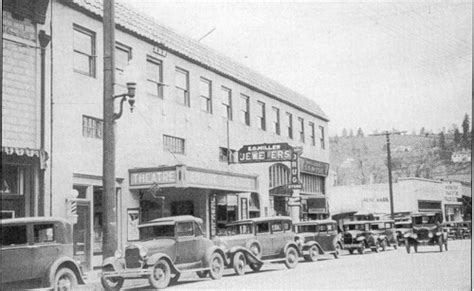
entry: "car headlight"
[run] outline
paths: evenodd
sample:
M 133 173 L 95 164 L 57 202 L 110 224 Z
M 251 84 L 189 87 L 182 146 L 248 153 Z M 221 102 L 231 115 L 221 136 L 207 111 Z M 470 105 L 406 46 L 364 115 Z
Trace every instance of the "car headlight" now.
M 432 238 L 433 237 L 433 233 L 430 232 L 428 235 L 429 238 Z
M 147 256 L 148 250 L 146 247 L 140 246 L 139 249 L 139 254 L 141 258 L 145 258 Z
M 114 256 L 117 260 L 118 259 L 122 257 L 122 254 L 120 250 L 116 250 L 114 254 Z

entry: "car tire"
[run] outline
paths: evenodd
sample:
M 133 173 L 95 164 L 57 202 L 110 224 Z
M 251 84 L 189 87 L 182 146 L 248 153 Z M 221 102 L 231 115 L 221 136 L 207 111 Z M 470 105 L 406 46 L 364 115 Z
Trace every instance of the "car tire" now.
M 381 243 L 381 247 L 383 252 L 385 252 L 387 248 L 387 241 L 385 240 L 384 239 Z
M 211 255 L 210 262 L 210 268 L 209 273 L 210 277 L 214 280 L 218 280 L 219 279 L 223 276 L 224 268 L 225 268 L 224 263 L 224 259 L 219 253 L 215 252 Z
M 166 288 L 169 284 L 171 280 L 171 268 L 168 262 L 164 259 L 159 259 L 154 265 L 150 267 L 151 271 L 151 275 L 149 277 L 149 282 L 152 287 L 158 289 Z
M 244 275 L 245 273 L 246 260 L 245 256 L 242 252 L 238 252 L 234 254 L 233 259 L 233 267 L 236 274 L 240 276 Z
M 362 255 L 364 252 L 365 246 L 364 242 L 361 242 L 361 243 L 358 249 L 358 253 Z
M 120 290 L 122 288 L 124 281 L 124 279 L 120 277 L 116 278 L 109 278 L 101 277 L 101 282 L 104 289 L 110 291 Z M 114 271 L 114 269 L 113 267 L 109 265 L 110 266 L 106 266 L 101 270 L 106 271 Z
M 393 246 L 395 250 L 398 249 L 399 243 L 398 239 L 396 239 L 394 245 Z
M 252 263 L 248 265 L 250 266 L 249 267 L 253 270 L 251 271 L 258 272 L 261 270 L 261 269 L 263 265 L 264 264 Z
M 284 260 L 285 265 L 288 269 L 292 269 L 295 268 L 298 263 L 299 255 L 297 249 L 294 247 L 288 247 L 285 253 L 285 262 Z
M 354 249 L 350 249 L 348 250 L 351 255 L 354 253 Z
M 78 284 L 78 281 L 75 272 L 70 269 L 71 268 L 63 267 L 58 270 L 55 275 L 53 284 L 53 290 L 74 290 Z
M 380 252 L 379 251 L 380 243 L 381 242 L 377 241 L 375 242 L 375 246 L 370 249 L 376 253 Z
M 333 254 L 336 260 L 337 259 L 340 257 L 342 251 L 342 247 L 341 246 L 338 242 L 335 247 L 335 252 Z
M 418 243 L 416 242 L 413 244 L 415 253 L 418 253 Z
M 205 278 L 209 275 L 209 271 L 205 270 L 206 271 L 197 271 L 196 273 L 199 278 Z
M 308 255 L 304 255 L 304 259 L 309 262 L 314 262 L 318 261 L 319 254 L 319 250 L 317 246 L 313 245 L 315 246 L 310 247 L 308 251 Z
M 446 239 L 445 244 L 445 250 L 448 251 L 448 242 Z

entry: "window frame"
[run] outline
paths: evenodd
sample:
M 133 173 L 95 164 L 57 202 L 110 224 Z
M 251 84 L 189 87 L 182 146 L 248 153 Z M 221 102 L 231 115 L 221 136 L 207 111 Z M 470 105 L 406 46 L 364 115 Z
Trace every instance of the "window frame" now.
M 120 42 L 116 41 L 115 46 L 115 51 L 120 50 L 126 53 L 128 58 L 126 67 L 127 66 L 132 58 L 132 48 Z M 115 66 L 116 72 L 117 70 L 119 74 L 123 74 L 125 70 L 125 68 L 121 68 L 117 66 L 118 62 L 117 61 L 115 62 Z M 116 53 L 115 53 L 116 55 L 118 54 Z M 115 58 L 116 60 L 117 60 L 117 58 Z
M 235 161 L 234 156 L 237 151 L 233 149 L 229 149 L 225 147 L 219 147 L 219 160 L 220 162 L 231 163 Z M 227 154 L 228 155 L 224 155 L 224 150 Z M 230 159 L 229 156 L 228 149 L 230 152 Z M 224 159 L 224 157 L 227 157 L 227 160 Z
M 304 118 L 300 117 L 298 117 L 298 121 L 300 125 L 299 134 L 299 141 L 303 143 L 305 143 L 305 133 Z
M 315 137 L 315 126 L 314 122 L 309 121 L 310 135 L 310 139 L 311 143 L 309 143 L 313 146 L 317 145 L 316 144 Z
M 74 34 L 73 37 L 73 44 L 72 42 L 73 50 L 73 71 L 81 74 L 95 78 L 97 69 L 96 58 L 96 33 L 93 31 L 84 27 L 74 23 L 73 26 L 73 34 L 79 33 L 90 37 L 90 42 L 91 50 L 90 55 L 87 53 L 80 50 L 75 46 L 74 39 Z M 89 71 L 87 72 L 76 68 L 74 58 L 74 57 L 77 54 L 88 57 L 88 61 Z
M 159 78 L 159 80 L 152 80 L 148 74 L 148 68 L 146 68 L 147 76 L 146 74 L 146 79 L 147 83 L 151 83 L 156 84 L 158 91 L 157 89 L 157 94 L 154 94 L 149 91 L 147 86 L 147 95 L 158 97 L 158 98 L 163 99 L 163 61 L 148 55 L 146 57 L 146 61 L 147 67 L 149 63 L 158 66 Z
M 256 114 L 257 120 L 257 128 L 262 130 L 265 131 L 266 131 L 266 104 L 262 101 L 257 101 L 257 106 L 260 107 L 260 113 L 258 109 Z
M 293 130 L 294 129 L 293 124 L 293 114 L 288 112 L 286 112 L 287 122 L 287 137 L 291 139 L 295 138 L 294 137 Z
M 82 135 L 84 138 L 88 138 L 97 139 L 103 140 L 103 120 L 99 118 L 94 117 L 87 115 L 82 115 Z M 90 123 L 94 126 L 89 126 L 90 124 L 88 123 Z M 91 136 L 90 132 L 94 132 Z
M 175 68 L 175 97 L 176 104 L 177 103 L 187 107 L 190 107 L 190 80 L 189 71 L 188 71 L 177 66 Z M 178 74 L 183 74 L 186 78 L 186 88 L 182 88 L 178 86 L 177 82 L 177 78 Z M 178 96 L 179 98 L 184 97 L 184 102 L 178 101 Z M 184 96 L 182 96 L 178 95 L 178 92 L 184 92 Z
M 223 86 L 221 86 L 221 108 L 224 108 L 225 106 L 225 112 L 222 112 L 222 117 L 228 119 L 226 120 L 232 121 L 233 117 L 232 110 L 233 110 L 232 105 L 232 91 L 230 88 Z M 224 92 L 226 92 L 228 93 L 226 97 L 229 104 L 224 103 Z
M 186 154 L 186 150 L 185 139 L 183 138 L 178 137 L 165 134 L 163 134 L 163 149 L 173 154 L 179 154 L 184 155 Z M 182 144 L 182 150 L 178 152 L 176 151 L 172 151 L 172 149 L 170 146 L 167 146 L 167 140 L 175 140 L 175 143 L 177 142 L 176 141 L 180 141 Z M 178 144 L 173 144 L 173 149 L 176 148 L 177 148 Z
M 323 126 L 319 126 L 320 132 L 320 143 L 321 149 L 325 150 L 325 133 L 324 128 Z
M 202 77 L 200 77 L 200 84 L 205 83 L 208 85 L 208 95 L 207 97 L 203 95 L 203 93 L 201 90 L 202 87 L 200 85 L 199 89 L 200 88 L 199 96 L 200 94 L 200 110 L 207 113 L 212 114 L 212 81 L 206 78 Z M 205 98 L 206 104 L 206 110 L 203 110 L 202 105 L 204 100 Z
M 276 107 L 272 106 L 272 111 L 275 115 L 274 114 L 273 118 L 276 119 L 271 122 L 274 124 L 274 128 L 273 129 L 275 134 L 280 135 L 281 135 L 281 130 L 280 113 L 280 109 Z
M 243 124 L 249 126 L 251 125 L 250 116 L 250 97 L 246 95 L 241 93 L 240 95 L 241 99 L 241 101 L 244 100 L 245 104 L 245 108 L 241 108 L 241 111 L 243 119 Z M 242 103 L 241 104 L 242 106 Z

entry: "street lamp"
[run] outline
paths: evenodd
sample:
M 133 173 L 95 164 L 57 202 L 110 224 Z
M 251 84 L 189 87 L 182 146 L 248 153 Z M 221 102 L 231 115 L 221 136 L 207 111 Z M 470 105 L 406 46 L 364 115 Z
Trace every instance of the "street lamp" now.
M 114 113 L 113 118 L 114 121 L 118 119 L 122 116 L 123 110 L 123 103 L 128 100 L 130 106 L 130 110 L 132 113 L 135 107 L 134 105 L 135 103 L 135 99 L 136 83 L 134 82 L 127 82 L 127 93 L 122 94 L 114 96 L 113 99 L 122 98 L 120 102 L 120 109 L 118 113 Z

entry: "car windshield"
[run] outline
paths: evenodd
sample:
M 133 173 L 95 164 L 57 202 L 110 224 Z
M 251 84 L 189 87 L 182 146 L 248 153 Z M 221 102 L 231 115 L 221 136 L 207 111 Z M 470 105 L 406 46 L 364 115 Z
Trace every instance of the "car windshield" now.
M 438 222 L 439 222 L 439 218 L 435 215 L 431 215 L 429 216 L 417 216 L 413 217 L 413 223 L 414 225 L 425 224 L 434 224 Z
M 297 233 L 310 232 L 317 232 L 317 225 L 300 225 L 296 227 Z
M 351 230 L 361 230 L 361 231 L 365 230 L 365 225 L 363 224 L 348 224 L 344 225 L 344 231 Z
M 395 228 L 411 228 L 411 223 L 397 223 L 395 226 Z
M 175 228 L 174 225 L 152 225 L 148 226 L 142 227 L 139 229 L 140 235 L 140 240 L 149 240 L 161 237 L 174 237 Z
M 225 231 L 222 235 L 231 235 L 248 234 L 252 234 L 252 225 L 250 224 L 240 224 L 236 225 L 230 225 L 226 226 Z

